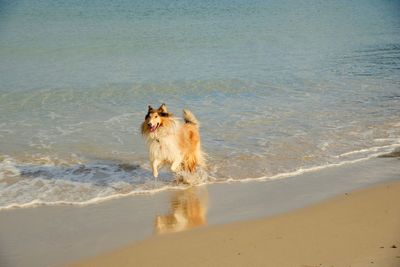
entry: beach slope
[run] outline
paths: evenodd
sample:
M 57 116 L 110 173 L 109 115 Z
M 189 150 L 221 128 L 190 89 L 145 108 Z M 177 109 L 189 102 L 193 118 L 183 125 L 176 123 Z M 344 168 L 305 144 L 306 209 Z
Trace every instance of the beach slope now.
M 341 195 L 329 200 L 292 212 L 270 218 L 224 225 L 219 225 L 202 228 L 192 231 L 155 237 L 85 261 L 77 263 L 71 266 L 308 266 L 387 266 L 394 267 L 400 265 L 400 182 L 393 182 Z

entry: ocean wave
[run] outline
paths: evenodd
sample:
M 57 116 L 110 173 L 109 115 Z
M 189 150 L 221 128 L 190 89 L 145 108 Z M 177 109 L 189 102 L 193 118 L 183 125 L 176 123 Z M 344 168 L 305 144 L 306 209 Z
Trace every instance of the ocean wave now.
M 54 206 L 61 205 L 84 206 L 129 196 L 149 194 L 149 195 L 169 190 L 181 190 L 190 186 L 175 183 L 173 177 L 164 173 L 156 182 L 152 176 L 148 166 L 103 161 L 84 164 L 80 163 L 69 165 L 64 162 L 60 164 L 49 158 L 43 158 L 37 164 L 19 162 L 11 157 L 2 155 L 0 163 L 0 211 L 18 208 L 28 208 L 40 206 Z M 249 177 L 240 179 L 215 177 L 211 174 L 200 173 L 200 176 L 190 176 L 180 173 L 181 177 L 186 177 L 188 182 L 200 185 L 220 183 L 243 183 L 257 181 L 267 181 L 288 178 L 325 169 L 364 161 L 390 152 L 399 147 L 400 143 L 383 146 L 357 150 L 341 154 L 335 158 L 342 158 L 357 155 L 363 155 L 360 157 L 352 158 L 305 168 L 301 168 L 291 171 L 257 177 Z
M 352 151 L 340 154 L 340 155 L 334 157 L 339 158 L 340 158 L 357 154 L 367 153 L 376 152 L 380 151 L 384 149 L 392 149 L 396 148 L 400 146 L 400 144 L 390 144 L 392 145 L 378 146 L 370 147 Z
M 84 201 L 79 202 L 77 201 L 43 201 L 36 199 L 26 203 L 20 203 L 22 204 L 14 203 L 9 204 L 6 206 L 0 206 L 0 210 L 6 210 L 16 208 L 28 208 L 42 206 L 56 206 L 61 205 L 82 206 L 86 206 L 92 204 L 97 204 L 105 201 L 110 200 L 116 199 L 124 197 L 136 195 L 153 194 L 164 191 L 168 190 L 184 188 L 188 186 L 181 186 L 163 185 L 165 186 L 154 189 L 147 189 L 137 190 L 124 194 L 120 193 L 102 197 L 95 197 L 91 199 Z
M 347 160 L 336 163 L 331 163 L 323 165 L 306 168 L 300 168 L 294 171 L 288 172 L 279 173 L 271 176 L 264 176 L 252 178 L 246 178 L 237 180 L 230 178 L 224 181 L 229 182 L 245 182 L 260 181 L 275 180 L 292 177 L 321 170 L 329 168 L 343 166 L 343 165 L 352 164 L 367 160 L 378 157 L 379 156 L 383 154 L 381 153 L 375 153 L 365 157 L 352 160 Z

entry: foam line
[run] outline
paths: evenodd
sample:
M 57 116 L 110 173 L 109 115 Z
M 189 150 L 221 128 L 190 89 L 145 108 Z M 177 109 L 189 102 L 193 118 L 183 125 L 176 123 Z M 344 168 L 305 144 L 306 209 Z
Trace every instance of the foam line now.
M 137 190 L 124 194 L 115 194 L 103 197 L 96 197 L 86 201 L 78 202 L 61 201 L 45 202 L 38 200 L 34 200 L 28 203 L 18 204 L 14 203 L 6 206 L 0 207 L 0 211 L 12 209 L 17 208 L 29 208 L 41 206 L 58 206 L 62 205 L 81 206 L 85 206 L 93 204 L 96 204 L 110 200 L 117 199 L 124 197 L 132 196 L 137 195 L 149 195 L 168 190 L 172 190 L 183 189 L 183 186 L 165 186 L 160 188 L 149 190 Z
M 400 144 L 394 144 L 390 145 L 382 146 L 377 146 L 363 149 L 352 151 L 335 156 L 337 158 L 343 157 L 351 155 L 363 153 L 370 152 L 374 152 L 378 151 L 382 149 L 389 148 L 395 148 L 400 147 Z
M 187 188 L 189 186 L 181 185 L 165 185 L 161 187 L 153 189 L 144 189 L 134 190 L 128 193 L 123 194 L 121 193 L 114 194 L 102 197 L 95 197 L 86 201 L 79 202 L 69 201 L 59 201 L 47 202 L 38 200 L 34 200 L 24 204 L 13 203 L 6 206 L 0 207 L 0 211 L 18 208 L 28 208 L 40 206 L 54 206 L 61 205 L 84 206 L 100 203 L 106 201 L 134 195 L 151 195 L 160 192 L 170 190 L 182 190 Z M 323 165 L 306 168 L 300 168 L 294 171 L 276 174 L 271 176 L 265 176 L 241 179 L 225 178 L 218 178 L 210 176 L 208 177 L 208 181 L 197 184 L 195 186 L 201 186 L 209 184 L 236 183 L 243 183 L 257 181 L 262 181 L 275 180 L 293 177 L 307 173 L 319 171 L 327 168 L 338 167 L 344 165 L 357 163 L 371 159 L 381 155 L 388 151 L 380 151 L 380 152 L 369 155 L 365 157 L 352 160 L 347 160 L 336 163 L 331 163 Z M 384 149 L 386 150 L 400 147 L 400 144 L 387 145 L 389 146 L 375 147 L 349 152 L 340 155 L 337 157 L 341 157 L 344 155 L 351 155 L 366 152 L 376 151 Z

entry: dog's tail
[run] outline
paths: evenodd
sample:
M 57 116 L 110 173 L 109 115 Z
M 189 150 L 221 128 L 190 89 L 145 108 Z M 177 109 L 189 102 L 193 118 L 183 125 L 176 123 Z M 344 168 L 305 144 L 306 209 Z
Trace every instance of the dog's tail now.
M 196 125 L 198 127 L 200 126 L 199 122 L 195 116 L 194 116 L 192 112 L 186 109 L 184 109 L 183 112 L 183 116 L 185 123 L 190 123 Z

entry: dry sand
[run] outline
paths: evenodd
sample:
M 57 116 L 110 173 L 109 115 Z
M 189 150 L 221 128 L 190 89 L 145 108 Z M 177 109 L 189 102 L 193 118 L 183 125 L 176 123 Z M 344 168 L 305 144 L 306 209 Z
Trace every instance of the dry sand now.
M 301 266 L 305 267 L 322 266 L 370 266 L 391 267 L 400 266 L 400 182 L 394 182 L 387 184 L 381 185 L 342 195 L 321 203 L 292 212 L 266 219 L 223 225 L 205 227 L 190 231 L 157 236 L 110 253 L 104 254 L 92 259 L 78 263 L 72 266 Z
M 400 180 L 400 166 L 398 157 L 390 158 L 379 158 L 325 169 L 288 178 L 261 182 L 214 184 L 192 188 L 193 190 L 170 190 L 151 195 L 142 195 L 122 198 L 86 206 L 39 206 L 34 208 L 5 210 L 0 212 L 0 266 L 36 267 L 49 266 L 59 266 L 101 255 L 152 237 L 156 233 L 173 232 L 203 225 L 213 226 L 253 220 L 291 212 L 345 193 L 379 184 Z M 179 223 L 172 226 L 167 223 L 174 223 L 178 219 Z

